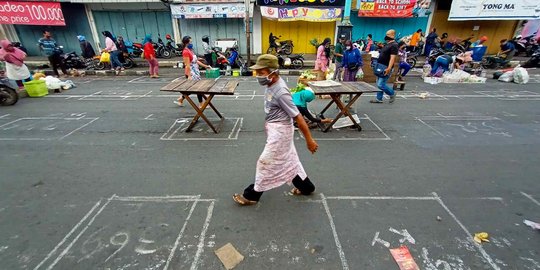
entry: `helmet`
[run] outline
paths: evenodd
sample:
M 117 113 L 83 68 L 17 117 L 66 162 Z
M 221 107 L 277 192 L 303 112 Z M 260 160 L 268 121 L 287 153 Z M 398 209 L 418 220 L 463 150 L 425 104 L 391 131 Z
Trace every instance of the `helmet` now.
M 484 36 L 480 37 L 480 40 L 485 42 L 486 40 L 487 42 L 488 38 L 487 36 Z
M 172 39 L 171 35 L 170 34 L 166 34 L 166 39 Z

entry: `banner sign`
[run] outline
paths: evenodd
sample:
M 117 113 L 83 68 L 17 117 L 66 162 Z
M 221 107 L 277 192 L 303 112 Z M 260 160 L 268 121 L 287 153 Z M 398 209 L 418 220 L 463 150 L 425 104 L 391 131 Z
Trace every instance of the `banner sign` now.
M 29 2 L 7 1 L 0 1 L 0 24 L 46 25 L 53 26 L 66 26 L 60 3 L 56 2 Z
M 260 6 L 273 6 L 290 7 L 307 6 L 318 7 L 322 6 L 343 7 L 345 4 L 345 0 L 257 0 L 257 4 Z
M 359 4 L 360 5 L 359 10 L 358 16 L 363 17 L 385 17 L 402 18 L 411 17 L 415 16 L 415 12 L 413 12 L 417 6 L 417 0 L 361 0 Z M 416 16 L 419 14 L 416 11 Z
M 469 20 L 517 20 L 540 19 L 540 1 L 536 0 L 458 0 L 454 0 L 452 3 L 449 15 L 448 20 L 458 21 Z
M 246 13 L 246 9 L 244 3 L 238 3 L 234 4 L 190 4 L 170 5 L 171 9 L 171 13 L 174 18 L 188 19 L 211 18 L 245 18 Z M 253 17 L 253 4 L 250 4 L 250 11 L 249 13 L 250 17 Z
M 327 21 L 336 21 L 341 19 L 342 13 L 342 8 L 310 8 L 306 7 L 286 8 L 269 7 L 261 6 L 261 12 L 262 16 L 266 18 L 281 21 L 318 21 L 322 22 Z

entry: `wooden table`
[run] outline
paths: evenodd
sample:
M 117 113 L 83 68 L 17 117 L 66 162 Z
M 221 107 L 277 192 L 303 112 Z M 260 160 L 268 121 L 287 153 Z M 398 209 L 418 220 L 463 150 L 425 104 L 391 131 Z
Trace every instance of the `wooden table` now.
M 211 102 L 215 95 L 234 95 L 235 90 L 238 85 L 238 81 L 232 80 L 201 80 L 197 81 L 184 79 L 178 79 L 161 88 L 161 91 L 180 92 L 197 113 L 192 120 L 185 132 L 189 132 L 192 130 L 199 118 L 202 118 L 210 127 L 215 133 L 218 133 L 225 119 Z M 221 120 L 220 124 L 220 128 L 216 128 L 208 119 L 205 115 L 204 112 L 209 105 Z M 203 95 L 204 101 L 200 108 L 189 96 L 195 94 Z
M 361 132 L 361 127 L 355 120 L 350 112 L 350 109 L 355 102 L 359 99 L 362 94 L 367 93 L 375 93 L 381 91 L 374 86 L 364 82 L 341 82 L 341 85 L 337 86 L 317 86 L 312 84 L 314 83 L 309 83 L 309 85 L 313 90 L 316 95 L 329 95 L 332 99 L 321 112 L 323 115 L 335 102 L 340 111 L 331 123 L 321 128 L 323 132 L 328 132 L 337 121 L 344 115 L 348 116 L 351 120 L 356 128 Z M 345 94 L 352 95 L 352 99 L 346 105 L 341 101 L 340 96 Z

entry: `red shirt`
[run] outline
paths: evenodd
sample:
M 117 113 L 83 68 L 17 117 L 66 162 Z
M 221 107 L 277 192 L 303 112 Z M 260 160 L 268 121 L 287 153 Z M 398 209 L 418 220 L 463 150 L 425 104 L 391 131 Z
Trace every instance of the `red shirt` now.
M 155 51 L 152 43 L 151 42 L 147 42 L 144 46 L 143 51 L 144 49 L 144 53 L 145 59 L 151 59 L 151 57 L 152 55 L 154 59 L 156 56 Z
M 193 54 L 188 48 L 184 48 L 182 52 L 182 56 L 183 58 L 187 57 L 189 60 L 188 66 L 189 65 L 190 65 L 193 60 L 194 55 Z M 188 76 L 191 74 L 188 74 L 188 70 L 189 69 L 185 68 L 186 75 Z

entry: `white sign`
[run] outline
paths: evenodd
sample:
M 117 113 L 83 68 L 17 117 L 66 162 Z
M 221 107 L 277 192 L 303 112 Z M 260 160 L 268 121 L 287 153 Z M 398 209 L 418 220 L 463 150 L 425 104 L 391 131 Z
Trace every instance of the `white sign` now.
M 245 18 L 246 12 L 245 3 L 232 3 L 230 4 L 189 4 L 171 5 L 171 13 L 174 18 L 187 19 L 210 18 Z M 250 4 L 250 11 L 249 13 L 250 17 L 253 17 L 253 4 Z
M 525 20 L 540 19 L 540 2 L 536 0 L 460 0 L 453 0 L 448 19 L 449 21 L 480 20 Z

